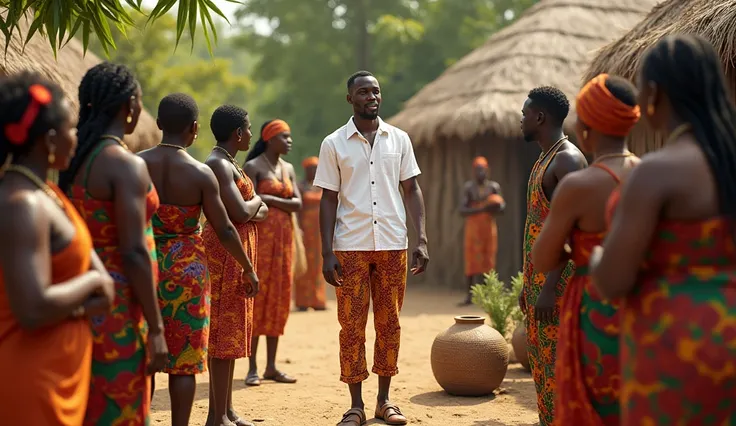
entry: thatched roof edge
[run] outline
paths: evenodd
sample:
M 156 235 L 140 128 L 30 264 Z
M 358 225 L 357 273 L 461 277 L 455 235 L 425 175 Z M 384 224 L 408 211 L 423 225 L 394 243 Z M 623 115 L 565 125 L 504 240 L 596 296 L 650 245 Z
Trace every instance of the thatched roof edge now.
M 523 14 L 517 21 L 493 35 L 483 45 L 458 61 L 406 102 L 402 111 L 386 120 L 410 133 L 415 146 L 441 139 L 469 140 L 482 135 L 492 135 L 499 138 L 520 138 L 519 124 L 521 105 L 528 90 L 541 85 L 555 85 L 572 98 L 579 88 L 579 77 L 595 49 L 626 31 L 643 17 L 656 0 L 622 0 L 615 2 L 604 0 L 542 0 Z M 573 123 L 575 115 L 573 110 L 567 123 Z

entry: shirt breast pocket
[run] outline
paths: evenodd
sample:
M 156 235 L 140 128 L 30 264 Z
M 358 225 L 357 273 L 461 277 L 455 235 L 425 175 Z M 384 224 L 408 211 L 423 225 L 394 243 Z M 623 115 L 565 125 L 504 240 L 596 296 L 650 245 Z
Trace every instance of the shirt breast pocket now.
M 398 179 L 400 172 L 401 153 L 385 153 L 381 155 L 382 168 L 383 172 L 386 176 L 386 177 L 390 178 L 392 183 Z

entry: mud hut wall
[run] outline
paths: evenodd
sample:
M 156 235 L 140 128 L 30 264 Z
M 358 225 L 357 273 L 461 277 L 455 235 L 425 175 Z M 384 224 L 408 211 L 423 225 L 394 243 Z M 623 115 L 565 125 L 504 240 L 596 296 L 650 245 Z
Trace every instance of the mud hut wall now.
M 427 226 L 431 261 L 426 276 L 411 280 L 448 288 L 465 288 L 464 265 L 464 222 L 458 211 L 463 184 L 472 177 L 472 159 L 479 154 L 488 158 L 492 178 L 501 185 L 506 204 L 506 211 L 497 217 L 498 235 L 497 271 L 502 279 L 507 279 L 522 269 L 522 256 L 523 229 L 526 215 L 526 192 L 529 173 L 539 154 L 538 146 L 516 139 L 500 139 L 485 135 L 469 141 L 441 140 L 432 144 L 421 145 L 416 148 L 417 159 L 422 172 L 419 179 L 424 195 L 427 214 Z M 409 234 L 411 242 L 416 240 L 412 229 Z

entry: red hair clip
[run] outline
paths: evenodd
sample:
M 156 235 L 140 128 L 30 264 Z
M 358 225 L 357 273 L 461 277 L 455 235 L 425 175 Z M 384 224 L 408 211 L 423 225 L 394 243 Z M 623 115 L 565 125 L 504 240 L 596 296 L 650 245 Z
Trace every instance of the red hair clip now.
M 49 105 L 52 100 L 51 92 L 44 86 L 40 84 L 34 84 L 29 87 L 29 92 L 31 99 L 19 122 L 15 123 L 8 123 L 5 127 L 4 131 L 7 138 L 12 144 L 19 145 L 23 144 L 26 140 L 28 136 L 28 131 L 37 117 L 41 106 Z

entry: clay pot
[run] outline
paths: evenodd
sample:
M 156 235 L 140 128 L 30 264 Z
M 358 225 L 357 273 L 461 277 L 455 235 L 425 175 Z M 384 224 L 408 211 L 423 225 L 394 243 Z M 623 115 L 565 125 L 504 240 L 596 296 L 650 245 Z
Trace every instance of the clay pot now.
M 459 396 L 481 396 L 490 394 L 499 387 L 505 376 L 508 366 L 509 355 L 507 343 L 502 335 L 490 326 L 484 324 L 485 318 L 478 316 L 456 316 L 454 325 L 437 335 L 431 349 L 431 364 L 433 373 L 439 385 L 449 394 Z
M 516 360 L 528 371 L 530 371 L 530 367 L 527 349 L 526 329 L 523 323 L 519 323 L 513 333 L 511 342 Z

